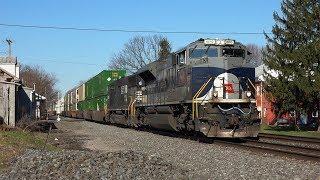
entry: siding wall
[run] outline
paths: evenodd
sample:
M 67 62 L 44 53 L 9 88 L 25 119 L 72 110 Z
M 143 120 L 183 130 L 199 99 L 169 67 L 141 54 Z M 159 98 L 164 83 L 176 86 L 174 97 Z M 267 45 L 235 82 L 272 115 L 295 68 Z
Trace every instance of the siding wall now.
M 6 124 L 10 126 L 15 126 L 15 91 L 16 85 L 12 84 L 10 84 L 0 83 L 0 123 L 2 123 Z
M 257 107 L 259 111 L 260 116 L 263 122 L 267 124 L 273 123 L 271 122 L 276 118 L 276 114 L 273 111 L 273 107 L 271 102 L 270 102 L 263 89 L 263 86 L 261 82 L 257 82 L 259 83 L 256 83 L 256 88 L 257 90 L 256 95 L 256 99 Z

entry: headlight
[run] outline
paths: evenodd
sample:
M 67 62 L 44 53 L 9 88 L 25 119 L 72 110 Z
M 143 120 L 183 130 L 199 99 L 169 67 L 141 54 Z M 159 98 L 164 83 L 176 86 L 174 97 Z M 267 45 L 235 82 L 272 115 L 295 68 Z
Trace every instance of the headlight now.
M 216 91 L 213 92 L 213 97 L 217 98 L 218 96 L 218 92 Z
M 247 90 L 246 95 L 248 98 L 251 97 L 252 94 L 249 90 L 248 92 Z

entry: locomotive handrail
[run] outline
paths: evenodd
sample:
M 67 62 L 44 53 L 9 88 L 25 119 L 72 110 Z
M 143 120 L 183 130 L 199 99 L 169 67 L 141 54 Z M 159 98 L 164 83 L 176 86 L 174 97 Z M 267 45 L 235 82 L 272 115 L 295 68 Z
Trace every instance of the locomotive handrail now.
M 249 78 L 247 78 L 252 87 L 254 88 L 255 92 L 257 91 L 256 88 Z
M 192 100 L 192 119 L 196 118 L 195 117 L 195 116 L 198 117 L 198 110 L 197 103 L 196 99 L 197 99 L 204 89 L 208 84 L 211 80 L 212 78 L 213 77 L 209 78 L 209 80 L 203 84 L 194 96 Z
M 192 119 L 194 119 L 195 113 L 194 114 L 195 110 L 195 102 L 194 102 L 197 97 L 197 95 L 198 95 L 200 91 L 203 87 L 205 83 L 204 83 L 196 93 L 193 97 L 192 100 Z
M 128 118 L 130 116 L 131 112 L 130 113 L 131 109 L 131 105 L 133 101 L 131 96 L 130 98 L 130 102 L 128 106 Z
M 131 116 L 135 116 L 135 110 L 134 105 L 136 101 L 136 100 L 135 98 L 131 105 Z
M 195 113 L 197 119 L 198 117 L 198 101 L 196 100 L 207 86 L 211 80 L 213 78 L 211 77 L 204 85 L 203 87 L 197 95 L 196 99 L 195 100 L 195 111 L 196 115 Z
M 210 81 L 211 81 L 212 77 L 207 81 L 207 82 L 203 88 L 200 93 L 199 92 L 197 99 L 205 88 L 206 88 Z M 198 102 L 196 99 L 195 104 L 196 110 L 195 108 L 196 112 L 196 116 L 198 119 Z M 206 98 L 208 94 L 206 94 L 205 98 Z M 204 99 L 200 102 L 202 103 L 204 100 Z

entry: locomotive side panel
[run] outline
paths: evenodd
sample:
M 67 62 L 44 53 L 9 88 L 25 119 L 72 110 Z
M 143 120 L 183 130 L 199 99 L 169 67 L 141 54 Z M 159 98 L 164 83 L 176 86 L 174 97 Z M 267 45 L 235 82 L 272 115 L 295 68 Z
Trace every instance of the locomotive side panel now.
M 114 82 L 110 85 L 109 94 L 111 98 L 110 98 L 108 102 L 109 108 L 108 121 L 112 123 L 115 123 L 125 125 L 131 124 L 129 116 L 130 116 L 131 106 L 136 102 L 134 102 L 136 95 L 137 90 L 138 88 L 137 87 L 140 81 L 140 78 L 136 75 L 132 75 L 120 79 Z

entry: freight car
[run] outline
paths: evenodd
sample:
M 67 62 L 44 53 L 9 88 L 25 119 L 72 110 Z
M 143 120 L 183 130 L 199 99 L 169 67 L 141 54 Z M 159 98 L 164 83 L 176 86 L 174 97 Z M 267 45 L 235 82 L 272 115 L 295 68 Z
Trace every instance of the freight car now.
M 76 94 L 76 90 L 77 88 L 76 87 L 68 91 L 67 92 L 64 98 L 65 103 L 65 107 L 66 113 L 65 111 L 66 116 L 75 118 L 77 113 L 77 109 Z
M 114 81 L 125 76 L 127 71 L 121 70 L 103 70 L 103 71 L 91 78 L 87 81 L 74 88 L 66 93 L 64 97 L 65 101 L 64 107 L 66 111 L 62 113 L 69 117 L 75 118 L 92 120 L 103 121 L 107 113 L 107 102 L 109 97 L 108 92 L 108 86 Z
M 169 55 L 168 59 L 158 60 L 149 64 L 132 75 L 117 79 L 108 85 L 108 94 L 110 98 L 105 99 L 107 105 L 102 114 L 98 117 L 91 117 L 91 119 L 126 125 L 135 127 L 144 126 L 150 126 L 154 128 L 175 131 L 183 131 L 200 132 L 209 137 L 257 137 L 259 130 L 260 120 L 256 106 L 255 95 L 255 88 L 253 83 L 255 79 L 255 69 L 246 65 L 251 53 L 240 43 L 230 39 L 200 39 L 189 44 L 183 48 Z

